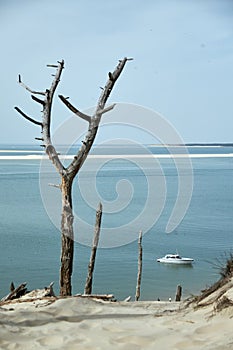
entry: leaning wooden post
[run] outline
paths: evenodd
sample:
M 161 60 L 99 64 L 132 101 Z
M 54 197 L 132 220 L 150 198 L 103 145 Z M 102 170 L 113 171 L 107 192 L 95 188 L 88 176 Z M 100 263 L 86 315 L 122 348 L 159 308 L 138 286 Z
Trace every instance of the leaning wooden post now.
M 181 285 L 178 285 L 177 287 L 175 301 L 180 301 L 181 299 L 182 293 L 182 289 Z
M 137 283 L 136 290 L 135 301 L 138 301 L 140 297 L 141 278 L 142 272 L 142 231 L 139 232 L 138 247 L 138 266 Z
M 98 245 L 100 232 L 101 223 L 102 215 L 102 205 L 100 202 L 96 212 L 96 219 L 94 235 L 92 247 L 92 253 L 91 251 L 90 261 L 88 267 L 88 272 L 85 286 L 84 293 L 85 294 L 91 294 L 92 292 L 92 284 L 94 268 L 95 263 L 96 253 Z

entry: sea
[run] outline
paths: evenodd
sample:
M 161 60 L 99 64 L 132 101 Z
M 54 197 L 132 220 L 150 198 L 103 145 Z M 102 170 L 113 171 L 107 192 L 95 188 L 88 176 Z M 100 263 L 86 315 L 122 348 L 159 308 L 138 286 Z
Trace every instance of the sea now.
M 83 293 L 90 256 L 95 220 L 95 211 L 100 201 L 103 205 L 100 246 L 97 252 L 93 283 L 93 293 L 106 294 L 113 294 L 117 300 L 123 300 L 129 296 L 134 300 L 137 279 L 138 259 L 138 235 L 141 230 L 143 234 L 142 243 L 143 252 L 141 290 L 140 300 L 167 300 L 175 297 L 177 285 L 182 285 L 183 298 L 198 294 L 204 289 L 220 278 L 219 273 L 227 258 L 233 250 L 233 145 L 193 145 L 168 147 L 164 145 L 146 145 L 139 149 L 133 145 L 117 145 L 95 147 L 81 170 L 74 184 L 73 205 L 75 216 L 75 242 L 72 287 L 73 294 Z M 17 285 L 26 281 L 28 290 L 42 288 L 54 282 L 55 293 L 59 293 L 59 277 L 61 240 L 60 233 L 61 203 L 60 190 L 53 185 L 59 184 L 59 178 L 50 163 L 43 155 L 43 150 L 37 145 L 0 145 L 0 298 L 9 293 L 9 287 L 12 281 Z M 194 263 L 190 266 L 177 266 L 158 263 L 156 259 L 170 253 L 178 253 L 182 256 L 194 258 Z M 60 145 L 60 153 L 68 155 L 64 159 L 65 165 L 69 163 L 76 151 L 77 145 L 68 149 Z M 169 222 L 177 201 L 181 203 L 173 223 Z M 183 160 L 178 165 L 177 158 Z

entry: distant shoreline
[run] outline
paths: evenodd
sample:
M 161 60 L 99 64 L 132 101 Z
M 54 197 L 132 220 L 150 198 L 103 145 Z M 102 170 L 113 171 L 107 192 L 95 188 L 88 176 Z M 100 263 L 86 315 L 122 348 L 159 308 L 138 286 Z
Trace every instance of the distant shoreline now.
M 228 142 L 186 142 L 188 143 L 180 144 L 160 144 L 162 143 L 154 144 L 150 143 L 146 144 L 141 144 L 148 147 L 188 147 L 195 146 L 204 147 L 202 146 L 209 147 L 233 147 L 233 141 L 232 143 Z M 28 144 L 28 143 L 23 144 L 23 143 L 16 144 L 8 143 L 2 143 L 4 144 L 0 144 L 0 150 L 2 146 L 3 148 L 7 147 L 11 150 L 12 150 L 19 147 L 40 147 L 40 145 L 33 143 Z M 112 142 L 113 143 L 107 143 L 94 144 L 92 148 L 99 147 L 107 147 L 111 146 L 120 147 L 122 146 L 133 147 L 137 146 L 137 144 L 128 143 L 124 144 L 120 144 Z M 63 144 L 59 145 L 55 145 L 58 147 L 64 147 L 68 146 L 69 148 L 72 147 L 79 147 L 82 145 L 80 144 L 72 145 L 66 144 Z
M 231 158 L 233 157 L 233 153 L 215 154 L 196 154 L 186 153 L 184 154 L 123 154 L 97 155 L 88 155 L 87 159 L 136 159 L 140 158 L 147 159 L 162 159 L 181 158 L 185 159 L 190 158 Z M 48 156 L 46 155 L 25 155 L 17 156 L 14 155 L 10 156 L 0 156 L 0 160 L 49 160 Z M 60 159 L 67 160 L 71 160 L 73 159 L 75 155 L 60 155 Z
M 184 144 L 151 144 L 148 146 L 154 147 L 158 146 L 167 147 L 194 147 L 192 146 L 199 147 L 233 147 L 233 143 L 186 143 Z
M 233 147 L 233 143 L 186 143 L 185 146 L 207 146 L 209 147 L 214 146 L 229 147 Z

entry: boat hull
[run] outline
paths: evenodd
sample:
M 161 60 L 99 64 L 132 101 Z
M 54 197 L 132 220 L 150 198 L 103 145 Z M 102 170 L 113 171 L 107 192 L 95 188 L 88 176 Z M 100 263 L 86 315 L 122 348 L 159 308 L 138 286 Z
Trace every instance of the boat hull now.
M 183 265 L 191 265 L 194 260 L 195 259 L 182 257 L 178 254 L 168 254 L 163 257 L 158 259 L 157 258 L 157 262 L 168 264 Z
M 184 265 L 188 265 L 192 264 L 194 260 L 192 259 L 187 259 L 189 258 L 185 259 L 178 260 L 172 259 L 167 259 L 159 258 L 161 259 L 157 259 L 157 262 L 168 264 Z

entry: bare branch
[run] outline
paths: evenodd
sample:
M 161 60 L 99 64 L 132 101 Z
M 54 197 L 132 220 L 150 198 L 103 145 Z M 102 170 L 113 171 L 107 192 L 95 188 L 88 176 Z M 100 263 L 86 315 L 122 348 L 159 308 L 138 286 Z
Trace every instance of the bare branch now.
M 102 110 L 101 109 L 98 113 L 102 114 L 101 115 L 106 113 L 113 109 L 116 105 L 117 104 L 113 104 L 107 107 Z
M 35 137 L 35 139 L 40 141 L 44 141 L 44 139 L 42 138 Z
M 113 76 L 111 72 L 109 72 L 108 74 L 109 76 L 109 78 L 112 82 L 114 80 Z
M 33 123 L 42 127 L 42 138 L 35 138 L 44 142 L 41 146 L 45 148 L 46 152 L 59 173 L 61 175 L 65 174 L 65 169 L 59 158 L 58 154 L 52 144 L 50 137 L 51 110 L 52 106 L 53 96 L 60 79 L 61 74 L 64 67 L 64 62 L 63 60 L 60 62 L 58 62 L 58 65 L 48 65 L 57 69 L 55 76 L 52 82 L 51 87 L 44 92 L 40 92 L 34 91 L 27 86 L 23 83 L 20 74 L 18 78 L 19 80 L 19 84 L 27 90 L 31 92 L 32 96 L 31 96 L 33 100 L 43 105 L 43 113 L 42 122 L 39 122 L 28 116 L 22 111 L 17 107 L 14 108 L 26 119 Z M 34 94 L 39 94 L 45 96 L 44 101 L 34 96 Z
M 47 67 L 58 68 L 58 65 L 51 64 L 47 64 Z
M 14 107 L 17 112 L 21 114 L 24 118 L 35 124 L 40 126 L 43 127 L 43 124 L 40 122 L 39 122 L 28 116 L 20 109 L 18 107 Z
M 33 95 L 31 95 L 31 98 L 35 101 L 43 105 L 44 107 L 45 103 L 43 100 L 42 100 Z
M 61 185 L 60 185 L 49 183 L 48 185 L 52 187 L 58 188 L 61 189 Z
M 50 136 L 51 114 L 51 113 L 53 98 L 54 93 L 59 83 L 62 71 L 64 67 L 64 60 L 60 61 L 62 62 L 57 62 L 59 63 L 57 67 L 56 73 L 51 85 L 50 89 L 47 89 L 45 93 L 45 98 L 43 108 L 43 119 L 42 117 L 43 130 L 42 128 L 44 143 L 46 148 L 46 152 L 57 170 L 62 177 L 63 173 L 64 175 L 65 169 L 59 158 L 58 154 L 56 150 L 52 144 Z
M 33 94 L 43 95 L 44 97 L 45 93 L 44 92 L 40 92 L 36 91 L 33 90 L 23 83 L 21 79 L 21 75 L 19 73 L 18 79 L 18 83 L 24 88 L 28 91 Z
M 68 99 L 61 95 L 59 95 L 59 97 L 64 104 L 76 115 L 85 120 L 89 122 L 90 124 L 91 120 L 91 117 L 83 113 L 76 108 L 69 102 L 66 100 Z
M 67 168 L 67 174 L 72 177 L 76 175 L 83 164 L 88 154 L 95 139 L 101 118 L 102 114 L 112 109 L 115 106 L 113 105 L 105 109 L 105 105 L 111 92 L 125 65 L 128 59 L 125 58 L 119 62 L 117 66 L 113 72 L 109 74 L 109 78 L 100 96 L 96 110 L 93 117 L 91 118 L 91 122 L 89 125 L 88 131 L 81 147 L 76 155 L 73 160 Z
M 50 92 L 50 98 L 52 99 L 54 93 L 59 82 L 60 82 L 60 78 L 62 71 L 64 67 L 64 60 L 60 61 L 62 62 L 58 62 L 59 64 L 57 68 L 57 70 L 53 81 L 51 85 Z
M 109 72 L 109 78 L 100 97 L 97 108 L 96 113 L 97 114 L 99 114 L 99 110 L 104 109 L 104 107 L 109 96 L 115 83 L 120 75 L 127 61 L 132 59 L 129 59 L 125 57 L 124 59 L 120 60 L 118 64 L 113 73 Z

